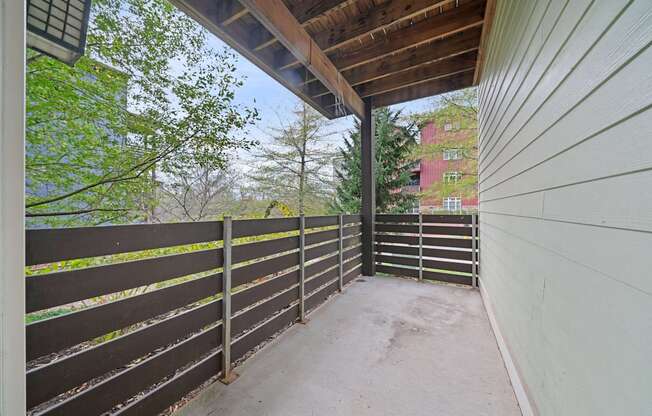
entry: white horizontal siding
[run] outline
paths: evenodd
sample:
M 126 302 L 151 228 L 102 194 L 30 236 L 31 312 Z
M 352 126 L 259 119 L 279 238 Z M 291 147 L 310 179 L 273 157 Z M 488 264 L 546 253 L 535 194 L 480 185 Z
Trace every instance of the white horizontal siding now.
M 480 87 L 480 141 L 481 283 L 493 305 L 496 318 L 536 412 L 550 416 L 613 415 L 652 415 L 652 250 L 652 47 L 652 0 L 557 0 L 527 1 L 499 1 Z

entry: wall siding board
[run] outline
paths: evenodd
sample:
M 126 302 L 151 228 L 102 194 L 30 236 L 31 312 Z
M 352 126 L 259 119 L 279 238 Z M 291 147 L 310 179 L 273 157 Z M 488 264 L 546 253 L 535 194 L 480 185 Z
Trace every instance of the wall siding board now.
M 515 1 L 504 0 L 497 19 L 504 29 L 491 32 L 486 67 L 480 85 L 480 210 L 482 221 L 482 285 L 493 305 L 494 313 L 535 412 L 541 415 L 581 415 L 652 414 L 652 360 L 648 359 L 652 337 L 652 279 L 649 271 L 652 242 L 652 53 L 652 2 L 646 1 L 552 1 L 546 10 L 544 1 L 528 8 Z M 518 38 L 512 34 L 530 17 L 531 28 Z

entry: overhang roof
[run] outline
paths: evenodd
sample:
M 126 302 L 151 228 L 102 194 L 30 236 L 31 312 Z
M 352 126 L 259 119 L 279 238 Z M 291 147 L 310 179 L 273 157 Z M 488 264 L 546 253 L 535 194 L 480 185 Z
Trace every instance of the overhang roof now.
M 172 0 L 176 5 L 256 65 L 330 119 L 353 113 L 362 118 L 363 99 L 369 99 L 373 107 L 387 106 L 476 85 L 482 68 L 483 51 L 493 14 L 494 0 Z

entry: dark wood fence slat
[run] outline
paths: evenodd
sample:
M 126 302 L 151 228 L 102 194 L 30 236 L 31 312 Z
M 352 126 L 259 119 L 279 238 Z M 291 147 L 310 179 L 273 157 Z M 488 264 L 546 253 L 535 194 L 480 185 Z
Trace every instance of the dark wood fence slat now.
M 208 271 L 222 266 L 222 248 L 218 249 L 205 250 L 100 266 L 33 276 L 26 278 L 26 312 L 33 312 L 39 310 L 118 292 L 196 273 Z
M 111 409 L 117 404 L 121 403 L 173 373 L 180 368 L 216 348 L 221 341 L 221 331 L 219 327 L 213 327 L 189 338 L 176 345 L 145 360 L 136 365 L 105 380 L 50 408 L 41 414 L 45 416 L 99 415 Z
M 472 261 L 472 251 L 438 249 L 425 247 L 422 249 L 423 257 L 437 257 L 439 258 Z M 419 250 L 418 246 L 405 246 L 385 244 L 375 244 L 375 251 L 379 253 L 388 253 L 418 256 Z
M 235 264 L 257 258 L 264 257 L 288 251 L 299 249 L 299 236 L 290 236 L 276 239 L 261 241 L 238 245 L 234 245 L 232 249 L 232 263 Z
M 346 224 L 357 223 L 361 223 L 362 221 L 362 216 L 359 214 L 346 214 L 348 215 L 343 215 L 343 223 Z
M 27 341 L 27 357 L 28 361 L 39 357 L 77 344 L 145 320 L 216 294 L 221 291 L 221 274 L 217 274 L 128 298 L 61 316 L 40 321 L 27 325 L 26 329 Z
M 182 245 L 222 240 L 222 222 L 211 221 L 207 222 L 157 224 L 147 224 L 89 227 L 54 229 L 38 229 L 26 231 L 26 264 L 30 265 L 50 263 L 58 261 L 99 256 Z
M 323 244 L 309 248 L 305 250 L 305 258 L 306 262 L 332 253 L 338 251 L 338 241 L 334 241 L 329 243 Z
M 378 214 L 374 217 L 376 221 L 382 223 L 418 223 L 419 219 L 418 214 Z
M 463 248 L 472 249 L 472 239 L 460 238 L 449 238 L 427 237 L 423 237 L 423 246 L 447 247 L 454 248 Z M 375 241 L 381 243 L 393 243 L 414 245 L 418 245 L 419 241 L 417 236 L 388 235 L 389 234 L 375 234 Z
M 283 232 L 295 231 L 299 229 L 299 221 L 298 217 L 294 217 L 290 218 L 257 219 L 238 220 L 234 220 L 233 225 L 232 238 L 238 238 L 256 236 L 267 234 Z
M 197 363 L 179 373 L 141 398 L 121 409 L 114 415 L 118 416 L 130 416 L 153 415 L 158 414 L 172 405 L 206 381 L 220 372 L 221 351 L 217 351 L 204 358 Z
M 424 270 L 423 275 L 424 279 L 434 280 L 465 285 L 471 285 L 471 276 L 457 275 Z M 398 276 L 403 276 L 417 278 L 419 274 L 417 269 L 377 264 L 376 267 L 377 272 Z
M 272 295 L 288 288 L 294 284 L 299 284 L 299 270 L 294 270 L 279 276 L 243 290 L 232 295 L 232 307 L 234 313 Z
M 258 279 L 299 265 L 299 252 L 292 252 L 287 254 L 260 261 L 240 267 L 232 269 L 232 287 L 236 287 L 240 285 L 249 283 Z
M 472 224 L 472 215 L 432 215 L 426 214 L 422 216 L 423 220 L 423 223 L 444 223 L 467 224 Z
M 338 287 L 338 282 L 336 278 L 335 280 L 326 286 L 309 295 L 309 296 L 305 301 L 305 306 L 307 311 L 311 311 L 321 304 L 326 301 L 331 294 L 337 291 Z
M 470 273 L 473 271 L 470 263 L 461 263 L 423 259 L 423 267 L 426 268 L 437 269 Z M 386 255 L 376 255 L 376 263 L 385 263 L 412 266 L 418 267 L 419 263 L 419 259 L 416 257 L 410 257 Z
M 339 272 L 338 268 L 334 268 L 330 270 L 317 276 L 310 279 L 305 282 L 305 292 L 310 293 L 322 285 L 334 278 L 337 278 Z
M 298 319 L 299 308 L 298 304 L 287 309 L 268 321 L 263 325 L 248 333 L 233 343 L 231 352 L 232 362 L 234 362 L 241 358 L 251 350 L 261 343 L 266 340 L 285 327 L 290 325 Z
M 361 276 L 362 270 L 362 256 L 354 258 L 350 265 L 353 268 L 344 274 L 343 281 L 344 284 L 348 284 L 352 280 L 356 278 Z
M 305 242 L 306 246 L 317 244 L 328 241 L 338 239 L 338 229 L 332 230 L 327 230 L 309 233 L 306 233 L 305 238 Z
M 270 317 L 276 312 L 286 307 L 299 298 L 299 288 L 297 287 L 288 290 L 262 303 L 257 305 L 234 317 L 232 321 L 232 334 L 235 336 Z
M 29 408 L 46 401 L 83 383 L 122 366 L 157 349 L 168 345 L 189 334 L 197 331 L 221 318 L 221 300 L 217 300 L 127 334 L 113 340 L 103 343 L 42 367 L 27 372 L 27 404 Z
M 472 236 L 472 228 L 465 226 L 443 226 L 425 225 L 422 227 L 424 235 L 468 236 Z M 393 224 L 384 224 L 380 223 L 376 225 L 376 232 L 385 232 L 409 234 L 418 234 L 419 230 L 419 225 Z
M 360 225 L 355 225 L 353 226 L 345 226 L 343 229 L 343 236 L 345 237 L 357 235 L 362 233 L 362 226 Z
M 338 225 L 338 216 L 334 215 L 328 216 L 305 216 L 305 227 L 308 228 L 324 227 Z

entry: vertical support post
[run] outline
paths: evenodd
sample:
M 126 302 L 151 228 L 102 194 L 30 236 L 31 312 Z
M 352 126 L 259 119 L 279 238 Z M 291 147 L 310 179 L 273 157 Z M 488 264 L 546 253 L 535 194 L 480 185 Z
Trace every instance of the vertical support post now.
M 477 234 L 477 214 L 473 213 L 472 216 L 472 285 L 474 288 L 478 288 L 477 279 L 477 240 L 476 242 Z
M 375 216 L 376 207 L 375 194 L 375 144 L 374 123 L 372 111 L 372 101 L 370 96 L 364 99 L 365 106 L 364 111 L 364 117 L 361 121 L 361 177 L 362 187 L 361 191 L 362 239 L 362 274 L 365 276 L 371 276 L 375 275 L 374 250 Z
M 0 0 L 0 415 L 24 415 L 26 411 L 25 362 L 25 280 L 24 276 L 25 256 L 24 164 L 25 108 L 25 1 L 11 0 Z
M 339 264 L 338 277 L 339 277 L 338 286 L 339 292 L 343 292 L 343 229 L 344 231 L 343 215 L 341 212 L 338 217 L 338 266 Z
M 231 371 L 231 291 L 232 287 L 231 280 L 232 252 L 232 218 L 226 215 L 223 220 L 223 257 L 222 290 L 223 294 L 222 303 L 222 376 L 221 381 L 225 384 L 229 384 L 238 376 Z
M 423 217 L 421 212 L 420 211 L 418 215 L 419 219 L 419 249 L 418 253 L 419 259 L 419 281 L 423 281 Z
M 300 214 L 299 219 L 299 246 L 300 286 L 300 291 L 299 320 L 302 324 L 306 322 L 305 299 L 305 218 L 304 214 Z

